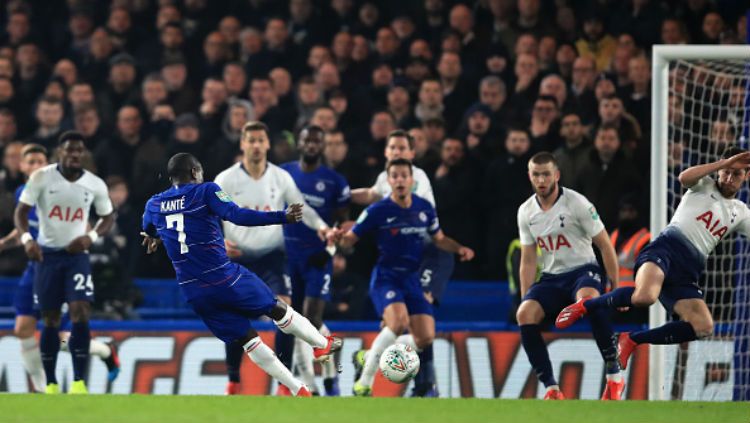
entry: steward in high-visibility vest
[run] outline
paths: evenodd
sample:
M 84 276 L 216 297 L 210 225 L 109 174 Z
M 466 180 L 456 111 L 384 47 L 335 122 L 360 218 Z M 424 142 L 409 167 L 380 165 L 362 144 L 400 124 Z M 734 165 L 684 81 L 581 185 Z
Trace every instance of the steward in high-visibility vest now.
M 611 234 L 611 243 L 615 248 L 618 258 L 619 270 L 618 287 L 635 287 L 634 274 L 634 267 L 636 258 L 644 246 L 649 243 L 651 238 L 649 231 L 645 228 L 641 228 L 625 240 L 618 240 L 620 233 L 619 229 L 615 229 Z

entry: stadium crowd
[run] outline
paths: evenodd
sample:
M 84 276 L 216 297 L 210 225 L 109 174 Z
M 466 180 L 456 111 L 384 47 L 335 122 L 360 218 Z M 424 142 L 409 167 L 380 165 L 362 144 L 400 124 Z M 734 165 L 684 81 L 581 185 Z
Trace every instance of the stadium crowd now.
M 401 1 L 311 0 L 122 0 L 104 1 L 82 0 L 8 1 L 0 12 L 0 110 L 0 229 L 4 235 L 12 229 L 13 193 L 23 181 L 19 168 L 23 144 L 36 142 L 53 152 L 59 133 L 72 128 L 84 133 L 90 151 L 87 167 L 106 180 L 117 212 L 116 228 L 91 251 L 98 291 L 104 298 L 136 300 L 132 277 L 174 277 L 165 255 L 146 256 L 140 248 L 139 223 L 145 201 L 168 184 L 164 171 L 167 159 L 176 152 L 190 152 L 202 160 L 209 181 L 238 158 L 240 129 L 247 120 L 261 120 L 271 129 L 271 161 L 278 164 L 297 159 L 296 134 L 304 124 L 319 124 L 326 132 L 326 164 L 345 176 L 352 188 L 371 186 L 384 166 L 383 151 L 387 134 L 398 128 L 409 130 L 415 141 L 416 165 L 424 169 L 432 182 L 442 228 L 478 253 L 476 261 L 457 264 L 453 279 L 505 279 L 507 248 L 517 236 L 516 211 L 532 191 L 526 175 L 527 158 L 541 150 L 553 151 L 560 163 L 563 185 L 583 193 L 596 206 L 608 230 L 631 235 L 644 226 L 649 176 L 651 85 L 650 47 L 655 44 L 739 44 L 747 30 L 743 2 L 696 0 L 670 1 L 555 0 Z M 374 254 L 373 243 L 364 243 L 351 256 L 334 259 L 334 300 L 343 304 L 332 312 L 342 318 L 358 316 Z M 22 248 L 0 254 L 0 275 L 21 274 L 25 261 Z M 719 120 L 711 124 L 731 139 L 732 123 Z M 670 111 L 673 118 L 687 105 L 672 101 Z

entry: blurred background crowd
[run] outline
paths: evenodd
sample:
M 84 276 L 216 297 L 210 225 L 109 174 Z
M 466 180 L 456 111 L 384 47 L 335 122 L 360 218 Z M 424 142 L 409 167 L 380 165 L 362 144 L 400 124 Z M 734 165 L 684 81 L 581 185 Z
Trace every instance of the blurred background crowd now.
M 346 177 L 352 188 L 370 186 L 383 168 L 385 136 L 396 128 L 406 129 L 415 137 L 416 163 L 431 179 L 444 232 L 478 252 L 477 260 L 455 266 L 454 280 L 507 280 L 506 257 L 511 241 L 517 237 L 516 209 L 532 192 L 526 176 L 526 160 L 538 150 L 554 151 L 560 163 L 563 185 L 585 194 L 598 209 L 608 230 L 620 229 L 620 246 L 646 224 L 649 172 L 651 93 L 650 48 L 655 44 L 742 44 L 747 26 L 744 1 L 672 0 L 489 0 L 467 1 L 431 0 L 223 0 L 51 0 L 9 1 L 0 10 L 0 231 L 12 230 L 13 192 L 24 181 L 18 167 L 24 143 L 38 143 L 53 151 L 60 132 L 73 128 L 84 133 L 90 153 L 87 167 L 106 180 L 118 214 L 116 228 L 92 250 L 98 294 L 111 301 L 138 302 L 131 280 L 136 277 L 173 277 L 172 268 L 163 253 L 148 257 L 141 251 L 138 227 L 145 199 L 168 185 L 162 171 L 169 156 L 185 150 L 201 158 L 209 180 L 238 159 L 240 127 L 248 120 L 259 120 L 270 126 L 272 143 L 271 162 L 297 160 L 296 132 L 309 122 L 326 129 L 326 163 Z M 363 306 L 374 247 L 366 243 L 351 256 L 336 256 L 332 316 L 355 319 Z M 0 254 L 0 275 L 21 274 L 25 261 L 21 248 Z M 730 120 L 710 122 L 718 137 L 735 137 Z M 672 118 L 685 105 L 671 100 Z

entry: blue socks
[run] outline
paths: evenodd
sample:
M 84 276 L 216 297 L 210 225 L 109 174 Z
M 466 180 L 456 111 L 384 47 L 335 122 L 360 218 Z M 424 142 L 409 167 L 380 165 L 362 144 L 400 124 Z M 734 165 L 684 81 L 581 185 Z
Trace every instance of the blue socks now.
M 429 385 L 430 387 L 436 383 L 434 363 L 433 345 L 431 344 L 418 353 L 420 360 L 420 369 L 414 380 L 415 386 L 425 386 Z
M 68 342 L 69 349 L 72 357 L 74 380 L 85 380 L 88 368 L 89 361 L 90 341 L 90 333 L 88 321 L 73 323 L 71 333 Z
M 617 359 L 617 352 L 616 339 L 611 327 L 608 314 L 609 310 L 600 308 L 592 310 L 589 314 L 589 319 L 595 340 L 606 365 L 606 370 L 608 374 L 612 374 L 619 373 L 620 369 Z
M 48 384 L 57 384 L 56 373 L 56 363 L 58 354 L 60 347 L 59 328 L 44 326 L 41 332 L 40 341 L 40 350 L 43 366 Z
M 279 359 L 288 369 L 292 370 L 292 365 L 295 337 L 284 333 L 277 329 L 275 336 L 275 352 Z
M 585 305 L 587 312 L 591 312 L 597 309 L 606 307 L 607 308 L 614 309 L 620 307 L 631 307 L 632 305 L 631 298 L 635 289 L 634 287 L 621 287 L 598 297 L 586 301 Z
M 537 323 L 532 325 L 521 325 L 520 327 L 522 344 L 532 366 L 536 372 L 538 379 L 547 387 L 557 384 L 553 374 L 552 368 L 545 342 L 542 337 L 540 327 Z
M 691 324 L 684 321 L 671 322 L 657 328 L 636 332 L 630 333 L 630 338 L 635 342 L 639 344 L 645 343 L 652 344 L 678 344 L 684 342 L 688 342 L 696 340 L 697 336 Z
M 240 383 L 240 371 L 241 361 L 244 351 L 241 345 L 237 342 L 233 342 L 229 343 L 225 343 L 225 349 L 226 355 L 225 360 L 229 381 L 231 382 Z

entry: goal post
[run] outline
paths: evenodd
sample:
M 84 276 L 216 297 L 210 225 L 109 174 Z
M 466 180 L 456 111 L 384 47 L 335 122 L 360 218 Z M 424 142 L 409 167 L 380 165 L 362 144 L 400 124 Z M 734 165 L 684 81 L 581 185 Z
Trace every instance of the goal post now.
M 685 45 L 679 46 L 656 45 L 652 51 L 652 98 L 650 228 L 654 236 L 666 226 L 679 200 L 681 189 L 675 182 L 678 169 L 714 160 L 728 142 L 735 142 L 746 149 L 750 115 L 750 46 Z M 749 301 L 750 244 L 740 237 L 732 237 L 723 241 L 707 265 L 706 277 L 709 281 L 706 286 L 707 303 L 715 318 L 716 326 L 715 336 L 705 341 L 697 341 L 690 346 L 671 346 L 651 345 L 649 351 L 649 399 L 750 400 L 750 354 L 747 350 L 750 336 Z M 668 317 L 659 303 L 651 307 L 649 314 L 649 327 L 662 326 Z M 747 203 L 748 191 L 746 185 L 739 196 Z M 716 142 L 717 133 L 723 140 Z

